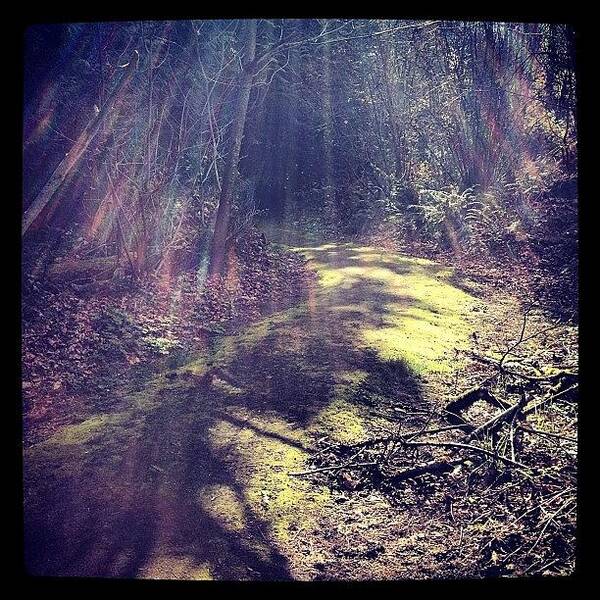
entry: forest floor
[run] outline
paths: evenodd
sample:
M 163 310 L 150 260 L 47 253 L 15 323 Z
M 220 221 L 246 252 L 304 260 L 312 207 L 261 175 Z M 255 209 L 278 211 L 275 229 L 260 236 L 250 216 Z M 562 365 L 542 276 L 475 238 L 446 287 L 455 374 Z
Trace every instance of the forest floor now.
M 108 383 L 107 393 L 92 396 L 78 407 L 78 420 L 62 422 L 24 448 L 24 475 L 27 563 L 33 574 L 183 579 L 272 580 L 440 578 L 522 573 L 522 567 L 501 560 L 505 540 L 512 535 L 517 546 L 522 524 L 482 493 L 465 493 L 457 483 L 450 491 L 434 482 L 407 483 L 393 490 L 367 482 L 362 472 L 335 470 L 312 474 L 316 458 L 398 429 L 421 427 L 431 412 L 487 374 L 489 367 L 468 357 L 473 349 L 498 355 L 520 331 L 520 299 L 497 289 L 490 283 L 462 278 L 449 266 L 358 243 L 310 243 L 281 239 L 307 258 L 318 276 L 304 301 L 274 313 L 230 335 L 212 334 L 197 351 L 152 364 Z M 570 328 L 553 341 L 542 363 L 562 366 L 573 354 L 577 334 Z M 573 571 L 571 553 L 568 559 L 555 561 L 553 574 Z M 559 449 L 574 461 L 576 446 Z

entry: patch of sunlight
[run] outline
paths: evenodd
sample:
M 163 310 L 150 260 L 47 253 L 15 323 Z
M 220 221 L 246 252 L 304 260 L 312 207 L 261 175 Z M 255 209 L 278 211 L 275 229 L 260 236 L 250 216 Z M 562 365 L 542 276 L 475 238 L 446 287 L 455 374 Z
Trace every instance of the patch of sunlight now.
M 240 427 L 248 427 L 264 434 L 265 436 L 278 437 L 289 440 L 290 444 L 304 444 L 309 441 L 303 430 L 294 427 L 279 415 L 275 412 L 262 412 L 259 414 L 254 412 L 250 409 L 242 406 L 231 406 L 224 410 L 225 414 L 238 422 Z
M 253 439 L 253 434 L 250 428 L 243 428 L 233 423 L 223 420 L 218 420 L 211 424 L 208 432 L 210 445 L 216 449 L 227 449 L 236 445 L 243 446 Z
M 471 330 L 466 318 L 478 300 L 451 284 L 453 269 L 423 258 L 416 258 L 379 250 L 372 247 L 347 245 L 346 255 L 354 264 L 324 255 L 316 258 L 313 263 L 319 275 L 320 290 L 336 289 L 335 303 L 326 309 L 344 319 L 344 313 L 349 315 L 347 322 L 352 324 L 358 344 L 373 348 L 383 360 L 399 359 L 406 361 L 409 367 L 420 373 L 452 370 L 453 350 L 466 344 Z M 381 318 L 375 323 L 369 319 L 370 313 L 379 314 Z M 353 293 L 345 298 L 346 290 Z M 372 307 L 379 309 L 373 313 Z
M 461 317 L 460 310 L 456 307 L 456 312 L 448 310 L 439 313 L 413 306 L 408 308 L 402 303 L 387 304 L 389 313 L 385 320 L 383 327 L 363 328 L 362 337 L 367 346 L 375 349 L 380 357 L 385 360 L 404 360 L 416 373 L 437 372 L 447 372 L 452 370 L 452 364 L 455 360 L 453 350 L 467 344 L 470 328 Z
M 334 400 L 331 402 L 313 418 L 310 425 L 310 429 L 320 432 L 325 432 L 334 441 L 340 443 L 352 443 L 365 437 L 366 433 L 364 418 L 361 414 L 360 408 L 350 402 L 346 399 L 352 394 L 354 386 L 350 385 L 339 384 L 334 387 Z
M 345 281 L 348 281 L 347 275 L 343 273 L 341 269 L 318 267 L 319 279 L 319 285 L 326 288 L 330 287 L 334 287 L 339 285 Z
M 352 247 L 353 252 L 361 254 L 364 259 L 369 260 L 373 260 L 376 258 L 396 263 L 423 266 L 435 266 L 437 263 L 429 259 L 400 254 L 384 250 L 381 250 L 371 246 L 361 246 L 359 247 Z
M 248 482 L 246 493 L 249 504 L 260 514 L 264 514 L 271 527 L 274 538 L 282 544 L 290 543 L 290 533 L 302 527 L 315 527 L 323 505 L 329 500 L 330 494 L 327 488 L 315 485 L 301 478 L 290 476 L 290 472 L 305 469 L 307 454 L 302 451 L 272 439 L 264 441 L 264 452 L 272 454 L 271 465 L 265 462 L 257 463 L 253 473 Z
M 394 280 L 401 277 L 388 268 L 377 266 L 355 266 L 337 267 L 334 265 L 318 265 L 317 268 L 319 275 L 319 285 L 323 288 L 328 288 L 342 285 L 345 287 L 351 287 L 361 280 L 369 279 L 387 282 Z
M 357 385 L 363 382 L 369 377 L 369 373 L 366 371 L 358 369 L 359 370 L 346 371 L 342 371 L 335 374 L 340 383 L 351 384 Z
M 236 493 L 230 486 L 223 484 L 213 484 L 202 487 L 198 493 L 198 501 L 202 509 L 209 515 L 219 523 L 219 525 L 230 531 L 237 532 L 243 531 L 246 526 L 245 512 L 242 504 Z
M 301 478 L 290 476 L 290 472 L 304 469 L 308 455 L 299 445 L 305 437 L 304 432 L 294 429 L 283 419 L 274 415 L 259 415 L 240 407 L 234 413 L 240 424 L 236 425 L 224 419 L 213 425 L 209 431 L 211 447 L 221 451 L 222 460 L 231 462 L 235 465 L 232 469 L 250 507 L 255 514 L 259 514 L 268 524 L 269 532 L 278 543 L 284 546 L 290 543 L 290 533 L 303 526 L 314 526 L 322 506 L 329 498 L 329 491 L 323 486 L 316 486 Z
M 372 252 L 368 253 L 359 253 L 348 256 L 348 260 L 359 261 L 364 261 L 371 262 L 376 260 L 381 261 L 388 262 L 392 262 L 391 260 L 386 258 L 381 252 Z
M 324 288 L 335 287 L 345 282 L 349 282 L 347 274 L 343 273 L 341 269 L 329 268 L 322 267 L 318 268 L 319 278 L 319 283 L 320 287 Z
M 341 245 L 339 244 L 329 243 L 327 244 L 323 244 L 319 246 L 309 247 L 290 247 L 290 250 L 295 251 L 307 253 L 338 249 Z
M 433 261 L 425 258 L 415 257 L 404 255 L 398 255 L 396 258 L 397 262 L 402 264 L 406 264 L 424 266 L 436 266 L 436 263 Z
M 150 562 L 145 565 L 140 569 L 139 576 L 143 578 L 151 579 L 178 580 L 214 580 L 211 571 L 211 565 L 207 562 L 198 562 L 191 556 L 175 554 L 173 555 L 162 555 L 151 557 Z
M 398 287 L 402 287 L 404 292 L 409 294 L 415 301 L 427 303 L 441 312 L 448 314 L 453 314 L 463 313 L 477 304 L 477 300 L 462 290 L 453 286 L 441 277 L 434 277 L 424 272 L 408 274 L 402 277 L 403 282 L 396 282 Z
M 350 287 L 359 282 L 372 280 L 388 284 L 400 284 L 404 275 L 396 273 L 390 268 L 383 266 L 374 266 L 369 264 L 362 266 L 337 266 L 334 264 L 324 264 L 320 263 L 316 265 L 319 276 L 319 285 L 323 288 L 329 288 L 342 285 L 345 287 Z
M 90 441 L 99 434 L 103 432 L 104 428 L 111 425 L 116 425 L 125 421 L 128 413 L 118 413 L 116 414 L 99 414 L 89 418 L 80 423 L 64 426 L 52 435 L 45 443 L 51 445 L 71 445 L 84 444 Z

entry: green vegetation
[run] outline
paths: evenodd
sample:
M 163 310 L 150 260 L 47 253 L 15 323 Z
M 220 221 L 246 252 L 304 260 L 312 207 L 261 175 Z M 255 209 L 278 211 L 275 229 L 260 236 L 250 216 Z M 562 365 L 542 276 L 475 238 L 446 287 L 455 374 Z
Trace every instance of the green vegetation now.
M 368 289 L 372 292 L 359 302 L 354 301 L 335 305 L 333 310 L 355 312 L 367 315 L 380 311 L 382 317 L 371 326 L 358 316 L 355 321 L 357 342 L 375 349 L 383 360 L 405 360 L 411 369 L 420 374 L 452 370 L 453 351 L 466 344 L 471 327 L 465 317 L 478 304 L 476 299 L 452 285 L 453 270 L 427 260 L 379 252 L 372 248 L 348 245 L 337 247 L 329 244 L 304 250 L 313 261 L 319 273 L 321 286 L 335 301 L 344 290 L 360 284 L 362 289 Z
M 26 28 L 24 49 L 21 384 L 23 399 L 26 570 L 35 575 L 240 580 L 387 578 L 563 573 L 573 571 L 577 473 L 578 135 L 575 57 L 576 28 L 566 24 L 388 19 L 248 19 L 39 24 Z

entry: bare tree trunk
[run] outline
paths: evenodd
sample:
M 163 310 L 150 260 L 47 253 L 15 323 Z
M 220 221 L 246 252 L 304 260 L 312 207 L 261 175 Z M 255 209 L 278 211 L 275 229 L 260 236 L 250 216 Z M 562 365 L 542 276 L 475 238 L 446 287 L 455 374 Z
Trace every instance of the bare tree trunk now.
M 239 93 L 234 111 L 230 147 L 225 167 L 210 254 L 208 276 L 212 277 L 223 272 L 227 247 L 231 205 L 234 192 L 248 105 L 253 81 L 257 23 L 256 19 L 252 19 L 247 22 L 246 31 L 246 37 L 243 54 L 243 66 L 239 86 Z
M 285 157 L 284 182 L 285 186 L 284 191 L 284 202 L 282 214 L 285 223 L 289 221 L 296 207 L 295 200 L 298 184 L 299 156 L 298 129 L 297 125 L 299 112 L 299 94 L 293 93 L 291 97 L 287 102 L 287 112 L 286 116 L 287 130 L 287 140 L 284 140 L 285 148 Z M 289 62 L 290 66 L 293 70 L 297 69 L 299 62 L 299 47 L 293 47 L 290 52 L 290 58 Z
M 122 77 L 100 111 L 84 129 L 65 158 L 61 161 L 48 181 L 25 212 L 22 221 L 22 236 L 26 233 L 42 212 L 57 196 L 59 191 L 67 180 L 70 173 L 78 163 L 91 142 L 100 129 L 119 97 L 122 91 L 131 78 L 135 67 L 135 61 L 133 57 Z
M 323 71 L 322 106 L 324 122 L 323 137 L 323 159 L 324 181 L 326 188 L 325 204 L 327 216 L 337 222 L 337 209 L 335 187 L 335 183 L 333 175 L 334 164 L 333 153 L 333 101 L 333 97 L 331 75 L 331 48 L 328 42 L 323 45 Z

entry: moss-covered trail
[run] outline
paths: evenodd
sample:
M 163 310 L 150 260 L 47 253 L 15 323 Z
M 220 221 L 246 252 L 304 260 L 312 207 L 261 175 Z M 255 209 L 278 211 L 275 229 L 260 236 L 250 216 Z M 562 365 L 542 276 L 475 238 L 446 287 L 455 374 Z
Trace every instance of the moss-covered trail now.
M 434 263 L 352 244 L 327 244 L 297 249 L 308 257 L 320 276 L 305 303 L 265 318 L 236 335 L 215 338 L 194 357 L 168 371 L 156 372 L 145 380 L 115 382 L 112 400 L 88 411 L 78 423 L 65 425 L 50 437 L 25 450 L 25 526 L 28 569 L 34 574 L 200 579 L 311 579 L 319 576 L 319 565 L 328 560 L 326 537 L 336 519 L 337 501 L 330 490 L 288 473 L 303 468 L 317 440 L 357 441 L 417 409 L 427 410 L 429 378 L 454 369 L 454 350 L 468 344 L 472 309 L 480 302 L 452 284 L 452 271 Z

